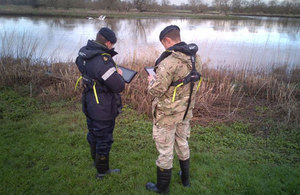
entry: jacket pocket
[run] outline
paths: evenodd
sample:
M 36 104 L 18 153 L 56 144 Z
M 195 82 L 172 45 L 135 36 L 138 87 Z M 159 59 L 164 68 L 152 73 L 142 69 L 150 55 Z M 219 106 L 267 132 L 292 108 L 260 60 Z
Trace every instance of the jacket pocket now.
M 98 105 L 95 99 L 94 94 L 95 93 L 88 93 L 86 97 L 87 108 L 87 112 L 89 117 L 95 120 L 110 120 L 114 118 L 112 111 L 112 98 L 111 94 L 105 93 L 98 93 L 98 97 L 99 103 Z

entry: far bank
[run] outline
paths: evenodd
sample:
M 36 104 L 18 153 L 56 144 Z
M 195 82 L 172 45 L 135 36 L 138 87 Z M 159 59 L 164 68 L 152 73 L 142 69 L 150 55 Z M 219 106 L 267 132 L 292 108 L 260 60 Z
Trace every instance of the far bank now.
M 10 5 L 6 6 L 0 6 L 0 16 L 25 16 L 48 17 L 63 17 L 82 18 L 86 18 L 90 17 L 97 18 L 102 15 L 104 15 L 108 18 L 182 18 L 205 19 L 221 19 L 236 20 L 245 19 L 245 17 L 235 16 L 231 15 L 219 14 L 211 13 L 213 14 L 197 14 L 193 13 L 188 10 L 179 11 L 173 10 L 166 10 L 165 12 L 157 11 L 147 11 L 141 12 L 133 10 L 127 12 L 125 11 L 116 11 L 100 10 L 82 9 L 72 8 L 68 9 L 40 8 L 33 8 L 29 6 L 17 6 Z

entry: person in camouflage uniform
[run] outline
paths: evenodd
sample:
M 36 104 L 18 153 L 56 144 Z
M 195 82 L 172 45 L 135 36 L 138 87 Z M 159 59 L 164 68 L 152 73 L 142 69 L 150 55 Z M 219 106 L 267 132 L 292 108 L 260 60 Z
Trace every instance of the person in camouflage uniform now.
M 189 107 L 187 111 L 190 93 L 190 85 L 187 84 L 177 88 L 177 91 L 174 102 L 172 99 L 175 87 L 170 84 L 184 78 L 191 72 L 192 66 L 191 57 L 187 51 L 189 45 L 181 41 L 180 34 L 180 30 L 178 26 L 172 25 L 166 27 L 160 34 L 160 40 L 163 46 L 167 49 L 156 62 L 156 75 L 148 77 L 149 84 L 148 91 L 154 98 L 152 103 L 153 125 L 153 136 L 159 155 L 156 161 L 157 169 L 157 182 L 156 184 L 149 182 L 146 184 L 146 188 L 157 193 L 169 193 L 169 185 L 171 178 L 171 173 L 173 161 L 173 153 L 174 147 L 180 161 L 182 184 L 187 187 L 190 186 L 189 177 L 189 166 L 190 152 L 188 143 L 188 139 L 190 136 L 190 120 L 192 117 L 192 109 L 194 108 L 196 91 L 197 85 L 194 86 Z M 195 65 L 197 72 L 201 71 L 202 67 L 200 57 L 197 55 Z M 184 115 L 187 110 L 186 116 Z

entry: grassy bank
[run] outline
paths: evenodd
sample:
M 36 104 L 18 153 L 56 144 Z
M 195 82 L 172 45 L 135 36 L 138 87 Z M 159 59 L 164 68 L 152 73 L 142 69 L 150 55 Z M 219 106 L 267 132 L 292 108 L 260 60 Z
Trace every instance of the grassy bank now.
M 247 16 L 254 17 L 252 16 L 263 17 L 273 17 L 288 18 L 300 18 L 300 15 L 283 14 L 270 14 L 254 13 L 231 13 L 231 15 L 236 16 L 242 16 L 249 17 Z
M 29 6 L 0 6 L 0 15 L 15 16 L 31 16 L 54 17 L 70 17 L 81 18 L 92 17 L 97 18 L 101 15 L 105 15 L 109 18 L 171 18 L 169 17 L 176 18 L 183 18 L 206 19 L 231 19 L 229 20 L 238 19 L 246 19 L 243 17 L 226 15 L 208 14 L 193 14 L 189 12 L 185 13 L 186 12 L 174 12 L 170 11 L 162 12 L 143 12 L 133 11 L 125 12 L 111 11 L 99 10 L 77 9 L 67 9 L 69 10 L 64 9 L 42 8 L 35 9 Z
M 0 128 L 0 163 L 1 167 L 0 186 L 0 194 L 152 194 L 145 191 L 145 182 L 150 181 L 155 181 L 155 160 L 157 155 L 151 134 L 152 126 L 151 120 L 146 115 L 141 115 L 127 106 L 117 121 L 114 137 L 115 141 L 111 153 L 111 167 L 121 168 L 121 174 L 110 176 L 101 181 L 95 180 L 95 169 L 93 168 L 86 139 L 86 127 L 85 118 L 81 111 L 81 105 L 70 101 L 57 101 L 47 104 L 43 104 L 29 97 L 29 92 L 17 93 L 9 88 L 2 88 L 0 92 L 1 111 Z M 171 185 L 171 194 L 299 194 L 300 177 L 299 154 L 299 145 L 300 135 L 296 125 L 279 125 L 275 120 L 268 123 L 270 132 L 267 137 L 253 134 L 249 124 L 237 122 L 230 125 L 215 125 L 207 127 L 196 125 L 192 128 L 190 141 L 191 153 L 191 179 L 192 187 L 188 189 L 182 187 L 178 176 L 179 166 L 178 159 L 174 158 L 174 166 Z M 26 113 L 17 117 L 15 113 Z M 21 102 L 26 102 L 23 107 Z M 26 112 L 29 107 L 30 111 Z

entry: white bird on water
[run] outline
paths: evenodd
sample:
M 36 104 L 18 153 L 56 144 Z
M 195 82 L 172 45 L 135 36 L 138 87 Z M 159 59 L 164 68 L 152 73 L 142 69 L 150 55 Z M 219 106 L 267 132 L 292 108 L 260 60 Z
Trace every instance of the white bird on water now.
M 88 20 L 93 20 L 95 18 L 91 17 L 87 17 Z
M 104 15 L 102 15 L 97 18 L 100 20 L 105 20 L 106 16 Z

